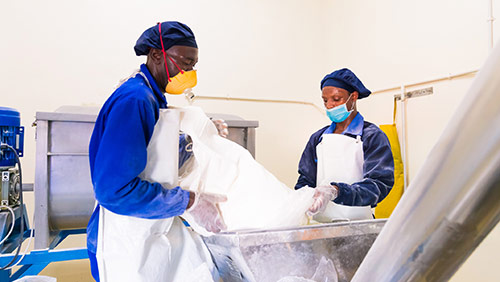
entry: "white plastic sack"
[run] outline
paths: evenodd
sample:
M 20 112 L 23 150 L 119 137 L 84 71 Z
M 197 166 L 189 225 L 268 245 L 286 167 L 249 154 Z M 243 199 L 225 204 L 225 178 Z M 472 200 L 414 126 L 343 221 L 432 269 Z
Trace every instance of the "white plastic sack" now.
M 220 204 L 221 213 L 229 231 L 248 229 L 264 229 L 299 226 L 307 223 L 306 211 L 312 205 L 314 190 L 310 188 L 295 190 L 289 188 L 257 162 L 246 149 L 235 143 L 219 136 L 215 126 L 199 107 L 187 107 L 181 109 L 180 130 L 192 137 L 194 160 L 189 163 L 185 173 L 179 177 L 179 187 L 193 191 L 227 195 L 227 202 Z M 187 212 L 183 216 L 198 233 L 205 235 L 209 235 L 205 230 L 197 225 L 191 218 Z

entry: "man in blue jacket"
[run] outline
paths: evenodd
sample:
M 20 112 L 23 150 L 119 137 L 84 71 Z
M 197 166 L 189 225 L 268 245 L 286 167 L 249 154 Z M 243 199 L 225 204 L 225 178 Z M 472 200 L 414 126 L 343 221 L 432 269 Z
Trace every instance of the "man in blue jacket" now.
M 167 108 L 167 101 L 164 93 L 179 94 L 189 87 L 196 85 L 196 74 L 193 68 L 198 60 L 198 50 L 194 34 L 188 26 L 178 22 L 163 22 L 148 29 L 140 36 L 134 48 L 138 56 L 147 55 L 147 63 L 141 65 L 138 73 L 123 83 L 108 99 L 100 110 L 90 142 L 89 155 L 91 174 L 97 205 L 87 227 L 87 243 L 93 277 L 99 282 L 99 272 L 104 272 L 105 264 L 111 265 L 113 259 L 128 261 L 127 255 L 133 256 L 135 251 L 146 253 L 160 247 L 142 242 L 132 242 L 123 247 L 123 253 L 117 254 L 105 253 L 107 247 L 98 240 L 105 231 L 113 222 L 104 222 L 103 213 L 119 217 L 124 222 L 134 222 L 129 225 L 121 224 L 118 236 L 125 237 L 131 234 L 140 234 L 143 225 L 155 224 L 166 227 L 157 234 L 167 233 L 172 224 L 171 218 L 183 214 L 188 208 L 196 221 L 210 231 L 218 232 L 225 227 L 215 205 L 218 199 L 203 197 L 177 187 L 167 189 L 158 183 L 147 182 L 138 177 L 145 168 L 147 160 L 147 148 L 161 109 Z M 160 269 L 161 266 L 150 265 L 156 262 L 147 262 L 143 269 Z M 167 262 L 157 262 L 166 268 Z M 187 141 L 181 139 L 181 148 Z M 147 255 L 140 262 L 148 261 Z M 133 248 L 134 244 L 144 244 Z M 170 251 L 167 245 L 166 254 Z M 129 277 L 129 279 L 143 279 Z
M 394 164 L 390 145 L 387 137 L 377 126 L 364 120 L 363 116 L 357 111 L 356 101 L 368 97 L 371 93 L 351 70 L 343 68 L 325 76 L 321 82 L 322 97 L 326 108 L 326 113 L 332 123 L 315 132 L 310 138 L 302 155 L 299 165 L 299 177 L 294 189 L 299 189 L 305 186 L 316 187 L 315 201 L 309 211 L 310 216 L 325 211 L 328 203 L 334 201 L 333 205 L 329 205 L 329 214 L 334 217 L 354 219 L 367 219 L 372 218 L 371 208 L 386 197 L 394 183 Z

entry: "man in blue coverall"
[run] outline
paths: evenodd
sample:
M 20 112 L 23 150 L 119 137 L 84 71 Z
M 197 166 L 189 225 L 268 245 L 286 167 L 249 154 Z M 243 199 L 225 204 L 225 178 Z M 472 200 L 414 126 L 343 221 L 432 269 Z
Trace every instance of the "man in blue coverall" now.
M 91 174 L 97 205 L 87 227 L 87 244 L 93 277 L 99 282 L 99 272 L 96 260 L 99 228 L 102 224 L 99 214 L 103 212 L 102 208 L 115 214 L 145 219 L 160 220 L 180 215 L 189 209 L 195 220 L 211 232 L 218 232 L 225 227 L 216 206 L 217 199 L 201 197 L 179 187 L 167 190 L 158 183 L 153 183 L 139 179 L 139 174 L 145 169 L 147 160 L 147 147 L 159 116 L 159 110 L 167 107 L 167 101 L 164 93 L 180 93 L 187 87 L 193 87 L 196 83 L 196 76 L 191 73 L 198 60 L 198 50 L 194 35 L 189 27 L 179 22 L 163 22 L 148 29 L 140 36 L 134 48 L 137 55 L 147 55 L 147 63 L 140 66 L 140 72 L 130 78 L 112 93 L 101 109 L 95 124 L 89 147 L 89 155 Z M 187 142 L 182 137 L 179 144 L 184 148 Z M 181 156 L 187 152 L 181 152 Z
M 387 137 L 377 126 L 364 120 L 363 116 L 357 111 L 356 101 L 368 97 L 371 93 L 353 72 L 348 69 L 340 69 L 325 76 L 321 82 L 322 97 L 326 110 L 326 114 L 333 123 L 320 129 L 311 136 L 302 155 L 299 165 L 299 177 L 294 189 L 299 189 L 305 186 L 316 187 L 315 201 L 309 211 L 310 216 L 325 210 L 328 203 L 334 201 L 335 211 L 340 217 L 352 219 L 367 219 L 372 218 L 371 208 L 385 198 L 394 184 L 394 164 L 390 145 Z

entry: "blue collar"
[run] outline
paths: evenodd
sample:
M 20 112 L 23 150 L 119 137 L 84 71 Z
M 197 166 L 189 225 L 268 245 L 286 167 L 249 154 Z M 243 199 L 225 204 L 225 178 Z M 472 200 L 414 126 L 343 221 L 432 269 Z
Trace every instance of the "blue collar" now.
M 357 114 L 348 126 L 344 132 L 342 132 L 343 135 L 348 134 L 356 136 L 362 136 L 363 129 L 364 125 L 364 119 L 362 115 L 358 112 Z M 336 123 L 332 122 L 331 126 L 327 128 L 323 134 L 333 134 L 336 128 Z
M 145 64 L 142 64 L 140 67 L 141 72 L 146 76 L 147 80 L 147 84 L 150 86 L 154 93 L 157 99 L 160 104 L 160 108 L 165 108 L 167 107 L 167 103 L 165 95 L 163 93 L 158 86 L 155 80 L 152 76 L 150 72 Z

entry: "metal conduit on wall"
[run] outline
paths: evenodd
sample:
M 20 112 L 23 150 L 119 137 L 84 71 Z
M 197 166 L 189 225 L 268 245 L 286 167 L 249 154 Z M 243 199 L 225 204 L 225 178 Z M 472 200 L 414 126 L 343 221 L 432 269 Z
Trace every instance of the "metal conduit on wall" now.
M 500 44 L 494 50 L 477 76 L 467 94 L 468 99 L 461 104 L 427 159 L 405 194 L 354 276 L 353 281 L 445 281 L 451 277 L 479 244 L 500 220 L 500 206 L 497 201 L 500 197 L 500 131 L 495 129 L 500 128 L 500 80 L 497 76 L 500 72 Z

